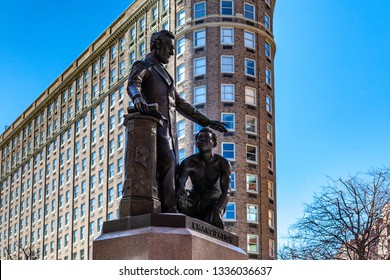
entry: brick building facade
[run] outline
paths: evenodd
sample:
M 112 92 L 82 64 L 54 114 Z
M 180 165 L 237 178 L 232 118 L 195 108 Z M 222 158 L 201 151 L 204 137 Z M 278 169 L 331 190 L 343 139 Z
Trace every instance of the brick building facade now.
M 215 152 L 229 159 L 233 168 L 232 181 L 233 194 L 225 215 L 226 229 L 240 236 L 240 245 L 253 259 L 272 259 L 276 257 L 276 166 L 275 159 L 274 64 L 275 46 L 272 30 L 275 0 L 245 1 L 156 0 L 152 1 L 136 0 L 68 67 L 0 137 L 0 178 L 1 196 L 0 219 L 0 238 L 1 258 L 26 258 L 20 248 L 30 247 L 39 253 L 40 259 L 91 259 L 91 243 L 99 234 L 103 221 L 117 218 L 121 194 L 124 165 L 125 131 L 122 125 L 123 116 L 130 101 L 125 90 L 131 64 L 147 55 L 151 33 L 163 29 L 170 29 L 176 35 L 176 53 L 168 68 L 175 80 L 178 92 L 210 118 L 229 123 L 229 132 L 218 136 L 218 145 Z M 195 152 L 194 137 L 199 127 L 178 116 L 179 155 L 183 158 Z

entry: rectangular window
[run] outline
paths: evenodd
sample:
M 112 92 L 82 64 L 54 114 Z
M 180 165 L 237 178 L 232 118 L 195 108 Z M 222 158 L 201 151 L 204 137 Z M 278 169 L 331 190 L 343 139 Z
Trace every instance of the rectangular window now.
M 247 3 L 244 3 L 244 17 L 251 20 L 255 20 L 255 6 L 252 5 Z
M 204 29 L 202 30 L 194 31 L 194 48 L 203 47 L 205 46 L 206 42 L 206 33 Z
M 179 27 L 185 24 L 185 10 L 183 9 L 177 13 L 177 27 Z
M 194 4 L 194 19 L 196 19 L 201 18 L 206 16 L 206 2 L 199 2 Z
M 115 59 L 117 56 L 117 47 L 118 46 L 114 45 L 111 47 L 110 54 L 111 61 L 115 60 Z
M 225 213 L 223 217 L 224 220 L 229 221 L 235 221 L 236 219 L 236 206 L 235 202 L 230 202 L 226 205 L 226 209 Z
M 234 9 L 233 8 L 233 0 L 227 0 L 225 1 L 221 1 L 221 15 L 225 15 L 232 16 L 233 14 Z
M 265 55 L 269 58 L 271 58 L 272 53 L 271 44 L 267 41 L 265 41 Z
M 246 174 L 246 187 L 248 192 L 251 192 L 258 193 L 258 179 L 257 175 L 250 174 Z
M 183 138 L 185 135 L 185 120 L 181 120 L 177 122 L 177 137 L 179 138 Z
M 116 80 L 117 78 L 116 69 L 115 66 L 112 70 L 111 68 L 110 75 L 110 83 L 113 84 Z
M 230 178 L 231 179 L 230 184 L 231 191 L 236 191 L 236 173 L 234 172 L 232 172 Z
M 256 106 L 256 89 L 254 88 L 249 87 L 245 86 L 245 103 L 249 105 Z
M 234 131 L 235 129 L 235 114 L 233 113 L 222 113 L 221 120 L 222 122 L 227 124 L 226 129 L 230 131 Z
M 248 204 L 247 207 L 247 222 L 252 223 L 257 223 L 258 221 L 258 206 L 256 205 Z
M 109 177 L 108 175 L 109 179 L 114 177 L 114 164 L 113 163 L 109 165 Z
M 252 116 L 248 115 L 246 115 L 246 132 L 252 134 L 257 134 L 257 117 Z
M 206 103 L 206 86 L 199 86 L 194 88 L 194 104 L 202 104 Z
M 166 11 L 168 10 L 169 6 L 169 0 L 163 0 L 162 2 L 163 10 Z
M 222 84 L 221 87 L 221 101 L 224 102 L 234 102 L 235 100 L 235 88 L 234 84 Z
M 117 161 L 117 172 L 118 174 L 122 172 L 123 172 L 123 159 L 121 158 L 120 157 Z
M 250 145 L 246 145 L 246 154 L 247 162 L 256 163 L 257 163 L 257 147 L 255 146 Z
M 256 64 L 255 60 L 245 58 L 245 74 L 249 76 L 255 77 L 256 75 Z
M 95 198 L 91 198 L 93 199 L 90 199 L 90 213 L 94 212 L 95 210 Z
M 272 172 L 273 168 L 273 155 L 272 153 L 268 151 L 267 154 L 268 152 L 268 158 L 267 156 L 268 163 L 268 167 Z
M 244 43 L 245 47 L 253 49 L 255 49 L 255 44 L 256 38 L 255 33 L 247 31 L 245 31 L 244 34 Z
M 224 73 L 234 73 L 234 56 L 228 55 L 222 55 L 221 58 L 221 72 Z
M 271 114 L 272 114 L 272 98 L 270 96 L 266 95 L 266 111 Z
M 269 256 L 271 257 L 275 257 L 275 241 L 271 239 L 269 239 Z
M 118 198 L 122 197 L 123 188 L 123 184 L 122 183 L 118 183 L 117 186 L 117 196 Z
M 268 198 L 272 200 L 274 200 L 274 185 L 272 181 L 270 180 L 268 180 Z
M 185 79 L 185 66 L 186 65 L 182 64 L 177 67 L 177 76 L 176 80 L 177 84 L 178 84 L 184 81 Z
M 185 49 L 185 39 L 183 36 L 182 38 L 178 39 L 176 48 L 176 52 L 177 56 L 178 56 L 184 53 Z
M 142 57 L 145 55 L 145 42 L 141 42 L 143 43 L 140 43 L 139 48 L 139 56 Z
M 266 68 L 266 81 L 267 85 L 272 86 L 272 77 L 271 70 L 268 68 Z
M 225 142 L 223 143 L 222 144 L 222 156 L 227 159 L 230 160 L 235 160 L 235 143 Z
M 140 19 L 139 23 L 139 27 L 140 33 L 144 32 L 145 30 L 145 19 L 144 17 Z
M 275 227 L 275 222 L 274 211 L 270 209 L 268 211 L 268 224 L 270 228 L 274 229 Z
M 259 239 L 258 235 L 247 234 L 247 253 L 256 254 L 260 253 L 259 252 L 259 245 L 258 243 Z
M 264 24 L 265 28 L 269 30 L 270 28 L 270 18 L 266 13 L 264 16 Z
M 221 44 L 226 45 L 233 45 L 234 43 L 234 28 L 226 28 L 222 27 L 221 30 Z
M 206 59 L 207 58 L 204 57 L 200 58 L 194 59 L 194 76 L 205 75 L 206 73 Z
M 158 18 L 158 7 L 156 6 L 157 7 L 153 7 L 152 10 L 152 21 L 156 21 Z
M 269 142 L 273 142 L 273 126 L 271 124 L 267 123 L 267 139 Z

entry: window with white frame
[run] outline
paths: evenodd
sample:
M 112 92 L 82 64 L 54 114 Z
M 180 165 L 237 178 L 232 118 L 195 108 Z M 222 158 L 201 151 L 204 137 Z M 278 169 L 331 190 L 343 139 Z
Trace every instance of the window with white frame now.
M 230 55 L 222 55 L 221 58 L 221 72 L 224 73 L 234 73 L 234 56 Z
M 265 55 L 269 58 L 271 58 L 272 54 L 271 44 L 267 41 L 265 41 Z
M 178 84 L 184 81 L 185 77 L 185 66 L 186 65 L 182 64 L 177 67 L 177 72 L 176 83 Z
M 207 58 L 204 57 L 200 58 L 194 59 L 194 76 L 196 76 L 205 75 L 206 71 L 206 59 Z
M 133 41 L 135 40 L 136 36 L 136 29 L 134 25 L 130 30 L 130 40 Z
M 275 227 L 275 215 L 273 210 L 269 209 L 268 212 L 268 224 L 270 228 L 274 229 Z
M 256 89 L 254 88 L 245 86 L 245 103 L 249 105 L 256 106 Z
M 140 33 L 144 32 L 145 30 L 145 17 L 144 17 L 140 19 L 139 22 L 139 27 Z
M 233 84 L 222 84 L 221 87 L 221 101 L 224 102 L 234 102 L 235 100 L 235 85 Z
M 247 222 L 252 223 L 257 223 L 258 221 L 258 206 L 256 205 L 251 204 L 247 204 Z
M 246 115 L 246 132 L 252 134 L 257 134 L 257 117 L 249 115 Z
M 251 20 L 255 20 L 255 6 L 245 2 L 244 5 L 244 17 Z
M 117 56 L 117 46 L 115 45 L 114 44 L 111 48 L 110 53 L 110 58 L 112 62 Z
M 131 65 L 135 63 L 134 62 L 136 61 L 136 56 L 135 51 L 131 51 L 129 56 L 130 60 L 130 63 Z
M 272 77 L 271 70 L 268 68 L 266 68 L 266 81 L 267 85 L 272 86 Z
M 110 75 L 110 82 L 111 84 L 115 82 L 117 77 L 116 70 L 115 66 L 112 70 L 111 68 Z
M 228 221 L 235 221 L 236 219 L 236 203 L 234 202 L 228 202 L 226 206 L 226 210 L 224 216 L 223 215 L 223 220 Z
M 176 48 L 176 52 L 177 56 L 178 56 L 184 53 L 185 49 L 185 39 L 183 36 L 182 38 L 178 39 Z
M 275 241 L 271 239 L 269 239 L 269 256 L 271 257 L 275 257 Z
M 164 0 L 162 1 L 163 11 L 167 11 L 169 7 L 169 0 Z
M 268 154 L 267 158 L 268 162 L 268 168 L 271 170 L 273 170 L 273 155 L 272 153 L 268 151 L 267 154 Z
M 145 42 L 141 42 L 139 46 L 139 56 L 142 57 L 145 55 Z
M 248 192 L 252 192 L 257 193 L 258 191 L 258 176 L 253 174 L 246 174 L 246 188 Z
M 185 10 L 184 9 L 180 10 L 177 14 L 177 27 L 179 27 L 185 24 Z
M 266 95 L 266 111 L 271 114 L 272 114 L 272 98 L 270 96 Z
M 203 28 L 202 30 L 194 31 L 194 48 L 202 47 L 205 46 L 206 42 L 206 32 Z
M 233 113 L 222 113 L 221 118 L 221 120 L 222 122 L 227 124 L 227 126 L 225 128 L 229 131 L 234 131 L 235 129 L 235 114 Z
M 120 48 L 120 52 L 123 53 L 125 49 L 126 43 L 126 41 L 124 37 L 123 36 L 120 40 L 119 44 Z
M 233 2 L 233 0 L 222 0 L 221 3 L 221 15 L 223 15 L 232 16 L 234 11 Z
M 185 120 L 181 120 L 177 122 L 177 137 L 179 138 L 183 138 L 185 135 Z
M 264 14 L 264 25 L 269 31 L 270 27 L 270 17 L 266 14 Z
M 206 2 L 199 2 L 194 4 L 194 19 L 196 19 L 201 18 L 206 16 Z
M 244 43 L 245 47 L 253 49 L 255 49 L 255 45 L 256 39 L 255 33 L 248 31 L 244 31 Z
M 223 144 L 222 142 L 222 156 L 227 159 L 230 160 L 235 160 L 235 143 L 228 142 L 224 142 Z
M 245 59 L 245 74 L 249 76 L 255 77 L 256 75 L 256 64 L 255 60 L 250 59 L 246 58 Z
M 169 32 L 169 22 L 166 22 L 162 24 L 162 29 L 164 30 L 168 30 Z
M 156 5 L 154 8 L 153 6 L 152 13 L 152 20 L 155 21 L 158 19 L 158 8 Z
M 269 142 L 273 142 L 273 126 L 271 124 L 267 123 L 267 139 Z
M 259 252 L 259 237 L 258 235 L 248 234 L 247 237 L 247 253 L 254 254 L 258 254 Z
M 248 145 L 247 143 L 246 148 L 246 154 L 247 162 L 253 163 L 257 163 L 257 147 L 252 145 Z
M 206 87 L 204 84 L 203 86 L 195 87 L 194 90 L 194 104 L 202 104 L 206 103 Z
M 235 172 L 231 172 L 230 179 L 230 185 L 231 191 L 236 191 L 236 174 Z
M 125 61 L 121 60 L 123 61 L 120 61 L 119 66 L 119 75 L 122 76 L 125 74 Z
M 233 45 L 234 43 L 234 28 L 221 27 L 221 44 L 226 45 Z
M 269 180 L 268 181 L 268 198 L 272 200 L 274 200 L 274 186 L 273 181 Z

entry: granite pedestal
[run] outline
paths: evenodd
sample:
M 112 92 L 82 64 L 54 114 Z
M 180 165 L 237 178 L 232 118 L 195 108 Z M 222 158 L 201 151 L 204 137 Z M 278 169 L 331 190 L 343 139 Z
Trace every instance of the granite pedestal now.
M 96 260 L 245 260 L 249 257 L 243 250 L 238 247 L 238 237 L 228 232 L 201 221 L 182 214 L 165 214 L 148 214 L 120 219 L 106 222 L 103 225 L 102 233 L 97 239 L 93 241 L 93 259 Z

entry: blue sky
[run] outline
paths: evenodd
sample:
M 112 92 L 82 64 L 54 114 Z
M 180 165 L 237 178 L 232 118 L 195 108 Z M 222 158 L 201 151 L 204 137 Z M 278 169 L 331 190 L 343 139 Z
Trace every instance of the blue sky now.
M 289 225 L 302 215 L 303 202 L 310 202 L 313 194 L 329 181 L 328 176 L 335 178 L 385 165 L 390 166 L 390 109 L 390 76 L 390 0 L 375 1 L 303 0 L 286 1 L 278 0 L 274 18 L 274 32 L 277 49 L 275 64 L 275 88 L 277 155 L 278 221 L 279 235 L 284 235 Z M 70 0 L 66 1 L 48 0 L 25 1 L 0 1 L 0 133 L 4 132 L 4 126 L 12 123 L 105 29 L 131 2 L 120 0 L 114 1 Z

